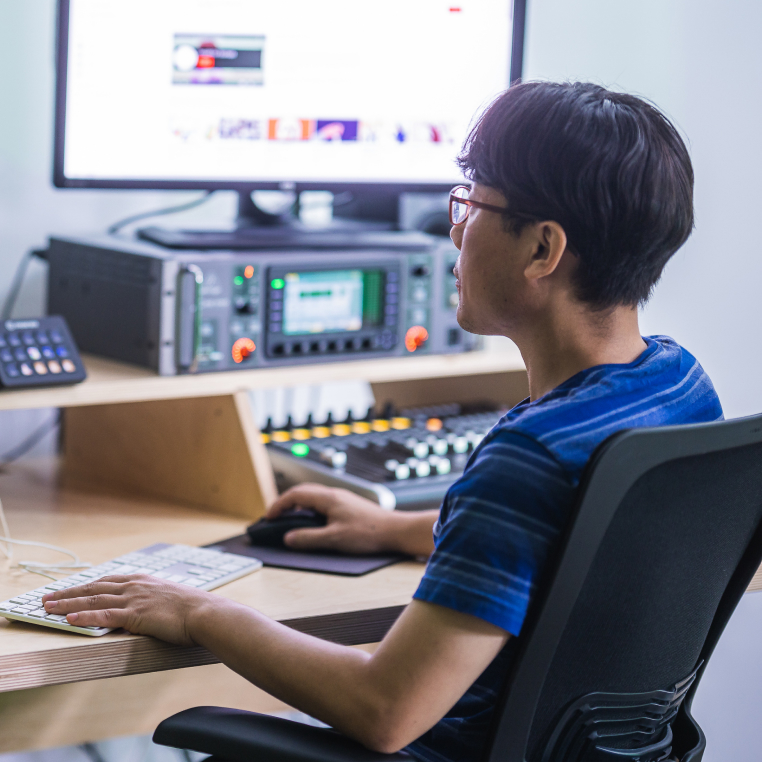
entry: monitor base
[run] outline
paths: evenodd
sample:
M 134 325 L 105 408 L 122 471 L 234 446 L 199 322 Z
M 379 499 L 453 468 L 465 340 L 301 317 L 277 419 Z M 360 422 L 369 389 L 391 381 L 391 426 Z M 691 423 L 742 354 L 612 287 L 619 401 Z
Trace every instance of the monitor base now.
M 413 249 L 431 245 L 431 238 L 424 233 L 392 230 L 389 225 L 374 223 L 348 223 L 343 221 L 326 228 L 312 228 L 304 226 L 271 226 L 236 228 L 229 230 L 183 230 L 154 227 L 141 228 L 138 232 L 138 237 L 166 248 L 178 249 L 244 251 L 282 249 L 340 250 L 345 249 Z
M 400 247 L 409 246 L 412 240 L 408 234 L 396 232 L 396 196 L 394 204 L 394 220 L 390 219 L 389 211 L 380 204 L 375 208 L 366 209 L 361 207 L 350 209 L 347 217 L 334 218 L 326 227 L 315 227 L 303 224 L 295 214 L 299 201 L 298 194 L 292 207 L 280 214 L 270 213 L 256 205 L 248 192 L 243 191 L 239 193 L 236 227 L 230 229 L 188 230 L 171 229 L 154 226 L 138 229 L 138 238 L 172 249 L 245 250 L 284 248 L 334 249 L 383 247 L 396 248 L 398 239 Z M 363 213 L 369 214 L 370 218 L 365 218 Z M 363 217 L 355 216 L 359 212 Z

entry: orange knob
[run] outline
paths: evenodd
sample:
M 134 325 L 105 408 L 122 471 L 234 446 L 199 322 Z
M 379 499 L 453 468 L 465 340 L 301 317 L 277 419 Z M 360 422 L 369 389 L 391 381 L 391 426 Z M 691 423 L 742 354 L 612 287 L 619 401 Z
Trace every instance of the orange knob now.
M 405 347 L 410 352 L 414 352 L 428 340 L 428 332 L 423 326 L 413 326 L 407 330 L 405 337 Z
M 233 359 L 237 364 L 252 355 L 256 348 L 255 343 L 249 338 L 245 337 L 239 339 L 234 342 L 231 353 Z

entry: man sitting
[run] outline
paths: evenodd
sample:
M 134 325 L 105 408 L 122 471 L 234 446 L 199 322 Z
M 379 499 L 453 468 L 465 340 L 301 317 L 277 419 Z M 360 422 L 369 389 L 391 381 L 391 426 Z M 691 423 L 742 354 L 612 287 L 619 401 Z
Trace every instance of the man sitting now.
M 684 144 L 670 121 L 643 100 L 587 84 L 526 83 L 509 89 L 486 110 L 467 140 L 459 161 L 472 186 L 454 192 L 451 236 L 461 253 L 455 269 L 460 297 L 458 322 L 472 333 L 509 336 L 519 347 L 528 371 L 530 396 L 502 418 L 473 454 L 463 476 L 451 487 L 439 512 L 390 513 L 351 493 L 308 484 L 289 489 L 270 509 L 269 516 L 296 505 L 317 509 L 329 517 L 325 528 L 293 531 L 286 539 L 293 548 L 331 548 L 355 553 L 394 550 L 431 557 L 414 599 L 372 655 L 297 633 L 246 607 L 209 594 L 142 575 L 109 578 L 46 596 L 46 609 L 81 625 L 121 627 L 183 645 L 200 644 L 257 686 L 375 749 L 389 753 L 403 748 L 420 760 L 472 762 L 482 758 L 499 691 L 516 651 L 527 611 L 568 519 L 581 473 L 596 446 L 615 431 L 629 427 L 714 421 L 723 414 L 711 382 L 695 358 L 668 337 L 640 337 L 637 308 L 647 300 L 667 261 L 688 237 L 693 227 L 691 163 Z

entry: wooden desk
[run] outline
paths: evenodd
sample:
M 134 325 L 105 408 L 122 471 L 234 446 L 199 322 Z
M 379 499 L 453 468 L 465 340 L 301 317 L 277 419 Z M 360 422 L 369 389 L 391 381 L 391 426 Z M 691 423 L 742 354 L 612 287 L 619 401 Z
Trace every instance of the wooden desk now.
M 95 640 L 0 619 L 0 751 L 38 748 L 150 731 L 161 719 L 178 710 L 207 702 L 265 711 L 287 709 L 222 666 L 211 667 L 217 660 L 201 648 L 177 648 L 149 638 L 115 632 Z M 20 464 L 0 477 L 0 491 L 13 537 L 54 543 L 78 552 L 83 560 L 98 563 L 159 541 L 202 545 L 243 531 L 245 521 L 148 499 L 127 498 L 82 487 L 59 487 L 55 461 Z M 411 598 L 424 566 L 409 561 L 357 578 L 264 569 L 221 588 L 215 593 L 255 607 L 267 615 L 301 631 L 351 646 L 378 642 Z M 5 599 L 42 583 L 38 575 L 0 570 L 0 596 Z M 18 557 L 51 559 L 49 551 L 17 548 Z

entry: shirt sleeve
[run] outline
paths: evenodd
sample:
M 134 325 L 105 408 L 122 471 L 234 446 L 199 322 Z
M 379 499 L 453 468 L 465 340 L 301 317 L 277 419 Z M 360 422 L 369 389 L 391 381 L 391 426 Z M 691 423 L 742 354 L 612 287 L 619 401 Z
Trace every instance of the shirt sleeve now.
M 565 471 L 547 449 L 528 436 L 509 430 L 492 431 L 471 459 L 463 475 L 448 491 L 434 530 L 435 548 L 414 598 L 476 616 L 518 636 L 520 632 L 533 594 L 572 508 L 575 490 Z

